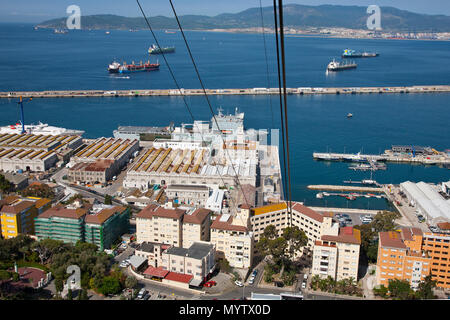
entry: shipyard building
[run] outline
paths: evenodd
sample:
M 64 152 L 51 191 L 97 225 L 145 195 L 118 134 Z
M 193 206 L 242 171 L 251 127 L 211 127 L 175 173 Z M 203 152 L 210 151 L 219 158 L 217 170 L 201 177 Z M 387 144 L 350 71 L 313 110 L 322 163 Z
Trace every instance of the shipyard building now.
M 57 135 L 11 134 L 0 134 L 0 170 L 7 172 L 29 171 L 42 172 L 54 167 L 57 163 L 67 161 L 73 151 L 82 145 L 82 137 L 74 135 Z
M 104 138 L 104 137 L 95 140 L 73 156 L 69 164 L 68 181 L 93 182 L 99 182 L 104 183 L 112 179 L 121 169 L 139 150 L 139 140 Z
M 237 112 L 233 115 L 223 115 L 220 111 L 216 118 L 209 122 L 203 121 L 194 121 L 193 125 L 183 124 L 179 127 L 174 128 L 170 139 L 156 139 L 150 148 L 144 150 L 141 155 L 127 172 L 123 184 L 125 188 L 138 188 L 144 191 L 154 184 L 167 185 L 182 185 L 207 186 L 212 189 L 225 186 L 229 187 L 238 185 L 237 176 L 241 185 L 257 186 L 257 171 L 263 161 L 272 161 L 267 166 L 274 169 L 270 172 L 264 171 L 271 175 L 273 184 L 280 185 L 278 153 L 273 157 L 267 157 L 267 130 L 261 130 L 257 131 L 253 129 L 245 130 L 243 124 L 244 114 Z M 277 187 L 275 192 L 279 194 L 281 188 Z

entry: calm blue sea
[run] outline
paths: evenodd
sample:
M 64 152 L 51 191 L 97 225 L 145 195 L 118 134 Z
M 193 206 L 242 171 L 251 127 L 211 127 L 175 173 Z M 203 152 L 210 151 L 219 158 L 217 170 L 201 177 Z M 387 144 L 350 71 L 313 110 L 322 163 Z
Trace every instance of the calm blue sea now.
M 332 163 L 313 161 L 312 152 L 322 151 L 379 153 L 395 144 L 409 144 L 431 146 L 439 150 L 450 148 L 450 94 L 370 94 L 372 95 L 289 96 L 288 101 L 293 198 L 309 205 L 338 206 L 368 208 L 386 208 L 385 200 L 365 199 L 350 201 L 330 197 L 322 200 L 315 199 L 316 192 L 305 189 L 308 184 L 340 184 L 344 180 L 358 180 L 370 178 L 368 173 L 350 171 L 347 163 Z M 130 79 L 109 75 L 106 70 L 108 63 L 115 59 L 137 62 L 148 59 L 146 51 L 153 42 L 150 32 L 111 31 L 109 36 L 103 31 L 78 31 L 63 35 L 54 34 L 52 30 L 33 30 L 31 25 L 0 24 L 0 91 L 78 89 L 146 89 L 175 87 L 162 58 L 160 71 L 147 73 L 130 74 Z M 287 77 L 288 87 L 325 86 L 392 86 L 431 84 L 450 84 L 450 42 L 328 39 L 288 37 L 286 41 Z M 25 118 L 27 123 L 41 121 L 52 125 L 86 130 L 86 137 L 112 136 L 112 131 L 120 125 L 167 125 L 171 120 L 177 125 L 191 121 L 181 98 L 173 97 L 94 98 L 36 99 L 26 105 Z M 187 35 L 206 88 L 238 88 L 267 87 L 266 67 L 262 35 L 188 32 Z M 247 128 L 277 128 L 280 124 L 278 97 L 258 96 L 210 96 L 214 109 L 221 107 L 230 113 L 236 107 L 245 112 Z M 388 164 L 388 170 L 375 172 L 373 178 L 381 183 L 398 183 L 406 180 L 436 182 L 450 179 L 450 171 L 436 166 L 414 166 L 399 164 Z M 185 88 L 200 88 L 180 35 L 156 32 L 161 45 L 176 45 L 176 54 L 166 55 L 181 86 Z M 329 76 L 324 73 L 330 59 L 339 57 L 341 50 L 348 47 L 358 50 L 378 51 L 381 57 L 359 61 L 358 69 Z M 21 116 L 13 100 L 0 100 L 0 125 L 15 123 Z M 187 97 L 196 119 L 210 120 L 211 115 L 204 97 Z M 277 87 L 276 60 L 273 37 L 267 35 L 271 87 Z M 345 117 L 350 111 L 354 116 L 351 120 Z

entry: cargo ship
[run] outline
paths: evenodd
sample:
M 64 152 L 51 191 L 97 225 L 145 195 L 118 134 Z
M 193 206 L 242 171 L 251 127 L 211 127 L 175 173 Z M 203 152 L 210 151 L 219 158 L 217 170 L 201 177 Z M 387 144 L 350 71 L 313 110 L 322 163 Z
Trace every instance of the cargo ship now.
M 111 73 L 127 73 L 141 71 L 152 71 L 159 70 L 160 63 L 150 63 L 150 61 L 145 62 L 147 63 L 142 63 L 142 60 L 139 65 L 138 63 L 137 65 L 133 62 L 132 64 L 128 64 L 124 61 L 123 65 L 115 61 L 108 66 L 108 71 Z
M 334 60 L 330 62 L 327 67 L 327 71 L 340 71 L 349 69 L 353 69 L 357 67 L 357 64 L 353 62 L 340 62 L 336 61 L 333 59 Z
M 359 58 L 372 57 L 376 57 L 380 55 L 378 53 L 364 52 L 356 52 L 355 50 L 349 49 L 344 49 L 343 53 L 342 54 L 342 58 Z
M 171 53 L 175 52 L 175 47 L 163 47 L 161 48 L 155 44 L 154 44 L 148 49 L 148 53 L 151 54 L 158 54 L 167 53 Z

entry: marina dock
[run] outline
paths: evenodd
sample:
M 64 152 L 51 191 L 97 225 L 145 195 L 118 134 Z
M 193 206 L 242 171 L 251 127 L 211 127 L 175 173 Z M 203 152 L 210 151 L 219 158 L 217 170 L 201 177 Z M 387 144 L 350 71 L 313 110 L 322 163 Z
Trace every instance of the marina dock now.
M 382 210 L 371 210 L 365 209 L 345 208 L 340 208 L 320 207 L 308 207 L 318 212 L 323 212 L 342 213 L 347 213 L 352 214 L 350 213 L 363 214 L 368 214 L 375 215 L 378 213 L 384 211 Z
M 6 92 L 0 92 L 0 98 L 17 98 L 21 96 L 25 98 L 64 98 L 87 97 L 128 97 L 133 96 L 137 97 L 144 96 L 180 96 L 181 94 L 191 96 L 204 94 L 202 89 L 181 89 L 181 93 L 176 89 L 135 89 L 131 90 L 72 90 L 50 91 L 28 91 Z M 287 93 L 291 95 L 295 94 L 299 95 L 334 94 L 373 94 L 396 93 L 437 93 L 450 92 L 450 85 L 426 85 L 422 86 L 396 87 L 309 87 L 287 88 Z M 246 88 L 244 89 L 206 89 L 206 94 L 211 95 L 279 95 L 279 88 Z
M 364 192 L 371 192 L 379 193 L 384 192 L 382 188 L 371 187 L 355 186 L 350 186 L 330 185 L 308 185 L 307 188 L 309 189 L 316 190 L 320 190 L 341 191 L 348 191 L 357 192 L 355 191 Z

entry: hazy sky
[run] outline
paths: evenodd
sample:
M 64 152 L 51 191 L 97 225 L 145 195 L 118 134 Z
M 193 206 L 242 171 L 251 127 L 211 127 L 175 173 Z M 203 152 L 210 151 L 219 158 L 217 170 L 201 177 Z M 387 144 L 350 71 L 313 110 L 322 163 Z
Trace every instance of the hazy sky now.
M 67 16 L 66 8 L 73 4 L 80 6 L 82 15 L 100 14 L 104 13 L 135 17 L 140 16 L 140 12 L 135 0 L 17 0 L 13 1 L 7 0 L 0 0 L 0 22 L 41 22 L 45 20 Z M 441 14 L 450 15 L 450 0 L 292 0 L 288 1 L 284 0 L 283 4 L 295 3 L 309 5 L 334 4 L 367 6 L 373 4 L 381 6 L 390 6 L 414 12 L 430 14 Z M 224 13 L 235 13 L 253 7 L 259 7 L 259 0 L 172 0 L 179 15 L 190 14 L 213 15 Z M 169 0 L 139 0 L 148 16 L 161 15 L 172 16 Z M 261 0 L 264 7 L 272 4 L 273 0 Z

